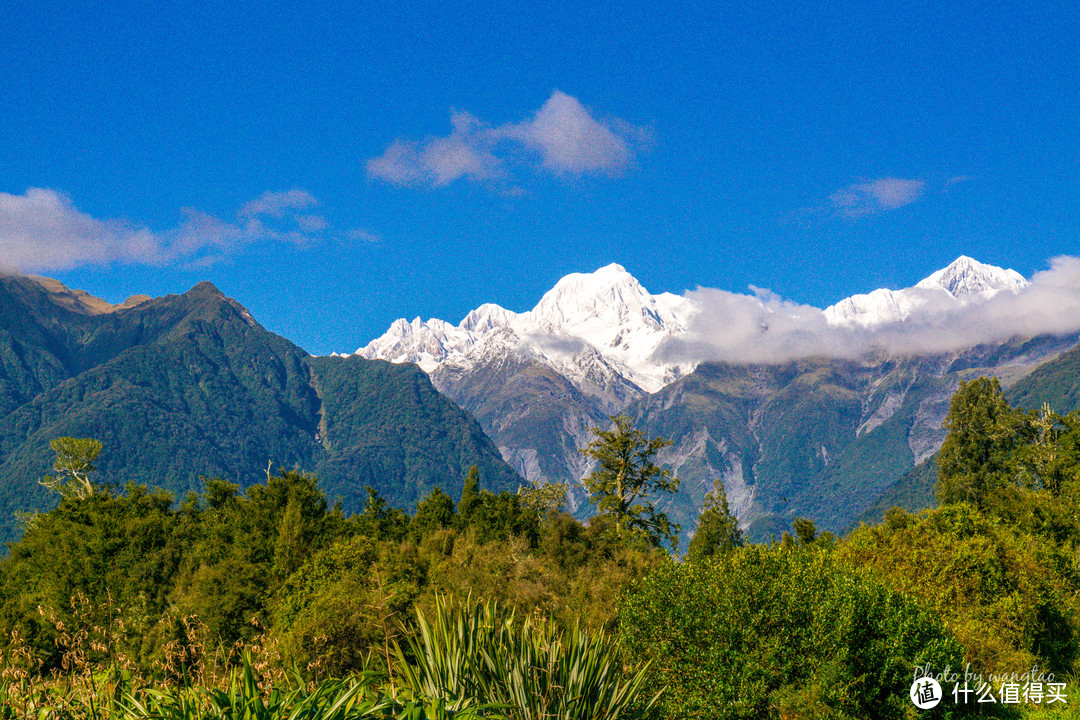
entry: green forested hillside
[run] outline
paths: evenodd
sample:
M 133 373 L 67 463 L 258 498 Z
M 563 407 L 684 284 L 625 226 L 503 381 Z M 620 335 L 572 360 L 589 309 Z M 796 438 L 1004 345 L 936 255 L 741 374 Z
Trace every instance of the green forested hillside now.
M 456 493 L 469 466 L 479 465 L 486 483 L 494 489 L 516 489 L 520 481 L 472 419 L 441 396 L 418 368 L 355 358 L 314 358 L 286 340 L 263 329 L 244 308 L 205 282 L 188 292 L 103 311 L 71 303 L 72 291 L 61 293 L 24 276 L 0 280 L 0 384 L 5 412 L 0 422 L 0 537 L 12 538 L 15 511 L 47 508 L 53 501 L 37 481 L 51 463 L 50 439 L 63 436 L 96 437 L 106 445 L 98 464 L 102 481 L 143 483 L 182 495 L 202 487 L 200 476 L 220 477 L 245 487 L 265 475 L 268 465 L 314 468 L 325 478 L 327 493 L 353 511 L 363 502 L 365 484 L 374 486 L 396 505 L 411 507 L 435 485 Z
M 1029 410 L 1038 410 L 1045 404 L 1053 411 L 1064 414 L 1080 409 L 1080 347 L 1076 347 L 1037 368 L 1005 391 L 1004 395 L 1013 406 Z M 890 507 L 898 506 L 912 512 L 936 505 L 933 489 L 937 479 L 936 454 L 906 472 L 853 521 L 851 527 L 857 527 L 861 522 L 874 523 L 879 522 Z
M 366 496 L 362 491 L 365 485 L 376 487 L 393 505 L 411 508 L 436 485 L 458 498 L 468 469 L 476 465 L 487 489 L 515 491 L 523 481 L 502 459 L 494 445 L 474 419 L 436 391 L 425 374 L 416 366 L 350 357 L 308 357 L 306 361 L 321 404 L 318 410 L 318 446 L 312 454 L 314 467 L 329 498 L 341 498 L 346 512 L 360 511 Z
M 1077 347 L 1040 367 L 1008 390 L 1007 395 L 1012 403 L 1025 408 L 1037 408 L 1047 402 L 1056 412 L 1067 413 L 1080 409 L 1080 347 Z

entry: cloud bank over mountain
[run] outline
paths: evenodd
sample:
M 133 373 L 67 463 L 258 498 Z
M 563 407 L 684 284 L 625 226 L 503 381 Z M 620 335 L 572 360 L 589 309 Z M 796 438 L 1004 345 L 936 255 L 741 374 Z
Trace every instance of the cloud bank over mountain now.
M 1080 331 L 1080 258 L 1064 256 L 1052 259 L 1050 269 L 1037 273 L 1020 289 L 957 297 L 941 289 L 917 286 L 903 291 L 912 304 L 905 318 L 869 325 L 839 324 L 828 311 L 792 302 L 765 290 L 756 290 L 753 296 L 703 288 L 688 292 L 686 296 L 693 311 L 686 334 L 667 339 L 656 355 L 668 361 L 717 360 L 738 363 L 772 363 L 813 356 L 852 358 L 879 352 L 902 355 L 948 352 L 987 343 L 1000 342 L 1016 336 L 1065 335 Z

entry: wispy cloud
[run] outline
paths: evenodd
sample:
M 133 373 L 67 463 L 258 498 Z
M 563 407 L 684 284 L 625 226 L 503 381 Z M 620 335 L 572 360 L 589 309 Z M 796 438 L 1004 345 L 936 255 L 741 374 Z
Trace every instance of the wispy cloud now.
M 0 266 L 17 270 L 58 270 L 83 265 L 104 265 L 112 263 L 161 264 L 177 261 L 207 264 L 251 243 L 273 241 L 303 244 L 313 240 L 330 225 L 322 216 L 297 212 L 318 204 L 316 199 L 304 190 L 267 193 L 243 205 L 234 219 L 226 220 L 192 208 L 183 208 L 184 219 L 180 226 L 159 233 L 121 220 L 95 218 L 79 210 L 68 195 L 49 189 L 31 188 L 21 195 L 0 193 Z
M 257 198 L 246 203 L 242 206 L 238 214 L 243 217 L 267 216 L 277 218 L 283 217 L 288 211 L 305 209 L 318 205 L 317 199 L 305 190 L 295 188 L 287 191 L 273 192 L 266 192 Z
M 829 198 L 831 207 L 841 214 L 853 217 L 874 214 L 896 209 L 915 202 L 923 195 L 926 185 L 922 179 L 881 178 L 880 179 L 858 182 L 834 192 Z
M 636 151 L 647 144 L 648 131 L 619 119 L 599 120 L 575 98 L 557 90 L 531 118 L 521 122 L 493 126 L 466 112 L 451 112 L 451 134 L 443 137 L 432 137 L 423 141 L 397 140 L 381 155 L 368 161 L 367 172 L 373 178 L 399 185 L 443 186 L 462 178 L 474 181 L 499 181 L 512 179 L 512 165 L 531 165 L 556 176 L 577 176 L 589 174 L 619 175 L 632 164 Z
M 378 244 L 384 241 L 382 236 L 368 229 L 359 228 L 348 231 L 345 235 L 351 240 L 371 244 Z
M 730 362 L 772 363 L 816 356 L 854 359 L 879 350 L 896 355 L 950 352 L 1020 336 L 1065 335 L 1080 332 L 1080 258 L 1065 256 L 1053 259 L 1050 269 L 1034 274 L 1027 286 L 1015 293 L 1007 291 L 961 303 L 940 292 L 926 291 L 923 303 L 903 321 L 869 328 L 830 325 L 821 309 L 783 299 L 765 290 L 746 295 L 711 289 L 699 289 L 686 294 L 697 310 L 686 337 L 668 342 L 659 352 L 663 358 L 685 361 L 718 360 Z

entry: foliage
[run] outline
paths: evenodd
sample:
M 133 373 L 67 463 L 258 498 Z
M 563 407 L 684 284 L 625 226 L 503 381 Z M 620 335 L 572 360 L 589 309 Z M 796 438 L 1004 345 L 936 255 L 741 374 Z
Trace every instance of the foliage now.
M 65 681 L 33 678 L 5 665 L 0 683 L 0 719 L 60 718 L 106 720 L 199 720 L 206 718 L 257 720 L 475 720 L 482 718 L 502 720 L 500 713 L 473 701 L 453 711 L 440 699 L 414 695 L 387 693 L 370 673 L 308 682 L 295 670 L 271 678 L 266 676 L 249 653 L 244 653 L 238 663 L 220 676 L 197 679 L 185 674 L 177 685 L 152 681 L 109 666 L 99 672 L 87 671 Z
M 62 496 L 73 496 L 79 499 L 85 498 L 94 493 L 94 487 L 89 475 L 97 469 L 93 464 L 103 447 L 100 441 L 90 438 L 59 437 L 51 441 L 50 446 L 57 455 L 53 465 L 56 476 L 45 476 L 39 483 Z
M 367 500 L 363 511 L 355 515 L 350 519 L 354 526 L 357 533 L 376 540 L 400 541 L 404 539 L 407 533 L 410 520 L 409 516 L 403 511 L 397 508 L 391 508 L 374 487 L 366 486 Z
M 417 613 L 418 637 L 410 639 L 411 663 L 399 645 L 397 651 L 402 682 L 413 692 L 445 700 L 451 709 L 458 709 L 477 697 L 501 709 L 513 720 L 611 720 L 636 717 L 653 704 L 642 696 L 647 677 L 644 668 L 624 677 L 615 649 L 602 632 L 591 636 L 576 628 L 561 632 L 549 618 L 528 616 L 519 622 L 513 613 L 503 612 L 496 603 L 458 605 L 440 598 L 430 619 L 422 612 Z
M 657 510 L 650 497 L 658 492 L 675 493 L 680 483 L 668 469 L 661 468 L 654 463 L 655 454 L 672 443 L 662 437 L 648 438 L 644 432 L 632 427 L 632 420 L 624 415 L 610 417 L 615 427 L 609 431 L 594 427 L 591 431 L 595 438 L 588 446 L 580 450 L 581 454 L 595 461 L 598 466 L 583 481 L 591 495 L 590 499 L 601 513 L 613 516 L 620 527 L 643 533 L 653 545 L 658 546 L 665 541 L 675 547 L 680 527 L 670 523 L 666 514 Z
M 540 484 L 534 484 L 530 487 L 518 489 L 525 506 L 542 515 L 563 512 L 567 504 L 569 484 L 565 482 L 550 481 Z
M 670 687 L 659 703 L 665 718 L 775 718 L 815 711 L 825 718 L 902 718 L 910 703 L 901 688 L 909 687 L 912 668 L 926 661 L 939 668 L 962 666 L 962 646 L 949 636 L 935 616 L 909 598 L 846 568 L 829 549 L 813 545 L 788 547 L 750 546 L 700 563 L 664 562 L 629 593 L 620 613 L 620 637 L 630 663 L 652 662 L 653 681 Z
M 1003 396 L 998 379 L 979 378 L 970 382 L 963 381 L 953 399 L 944 426 L 949 432 L 938 454 L 939 480 L 936 493 L 942 504 L 965 501 L 984 508 L 991 492 L 1008 481 L 1008 461 L 1012 452 L 1026 441 L 1022 413 L 1011 409 Z
M 730 511 L 722 479 L 718 478 L 714 483 L 714 488 L 706 497 L 695 533 L 689 545 L 688 552 L 691 559 L 698 560 L 707 559 L 718 553 L 728 552 L 745 544 L 745 540 L 734 514 Z
M 382 666 L 392 678 L 392 672 L 386 663 L 390 647 L 399 632 L 398 618 L 407 616 L 420 591 L 424 578 L 423 568 L 416 562 L 410 563 L 391 551 L 391 546 L 374 542 L 371 538 L 360 536 L 338 542 L 315 555 L 287 581 L 280 594 L 273 617 L 277 633 L 283 640 L 284 652 L 302 667 L 318 667 L 320 672 L 338 675 L 365 667 L 369 661 L 381 656 Z
M 1080 604 L 1076 601 L 1077 569 L 1073 563 L 1073 550 L 1016 528 L 968 504 L 955 504 L 914 516 L 898 509 L 889 512 L 882 527 L 861 527 L 839 549 L 847 561 L 882 579 L 897 590 L 918 598 L 934 611 L 964 645 L 967 661 L 982 672 L 1008 672 L 1036 664 L 1059 674 L 1074 670 L 1080 629 Z
M 455 509 L 454 500 L 436 485 L 430 494 L 417 505 L 417 510 L 410 523 L 409 530 L 410 535 L 415 541 L 438 530 L 448 528 L 453 524 Z

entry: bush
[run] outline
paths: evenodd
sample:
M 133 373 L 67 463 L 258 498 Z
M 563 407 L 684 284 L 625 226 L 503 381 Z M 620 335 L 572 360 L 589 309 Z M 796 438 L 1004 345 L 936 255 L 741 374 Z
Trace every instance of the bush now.
M 1075 671 L 1080 610 L 1075 595 L 1077 584 L 1071 548 L 1059 546 L 1047 538 L 1028 533 L 963 502 L 913 516 L 891 511 L 884 526 L 859 528 L 840 548 L 847 561 L 880 578 L 895 589 L 918 598 L 934 609 L 965 647 L 967 659 L 979 672 L 1022 672 L 1035 664 L 1059 675 Z
M 641 670 L 625 674 L 617 659 L 617 652 L 603 632 L 589 634 L 577 628 L 564 632 L 549 618 L 538 615 L 519 620 L 514 613 L 502 610 L 496 603 L 455 605 L 439 599 L 430 618 L 417 610 L 418 636 L 409 640 L 412 660 L 398 647 L 398 668 L 403 684 L 416 695 L 444 700 L 451 710 L 479 703 L 495 705 L 509 720 L 632 720 L 647 712 L 652 702 L 644 697 L 646 674 Z
M 665 562 L 628 593 L 619 617 L 621 640 L 629 663 L 653 662 L 651 673 L 657 683 L 671 686 L 659 703 L 666 718 L 755 718 L 818 715 L 833 718 L 900 718 L 910 706 L 908 691 L 915 666 L 928 663 L 939 670 L 962 666 L 962 646 L 943 629 L 936 617 L 907 597 L 841 566 L 827 547 L 750 546 L 715 558 L 712 562 Z

